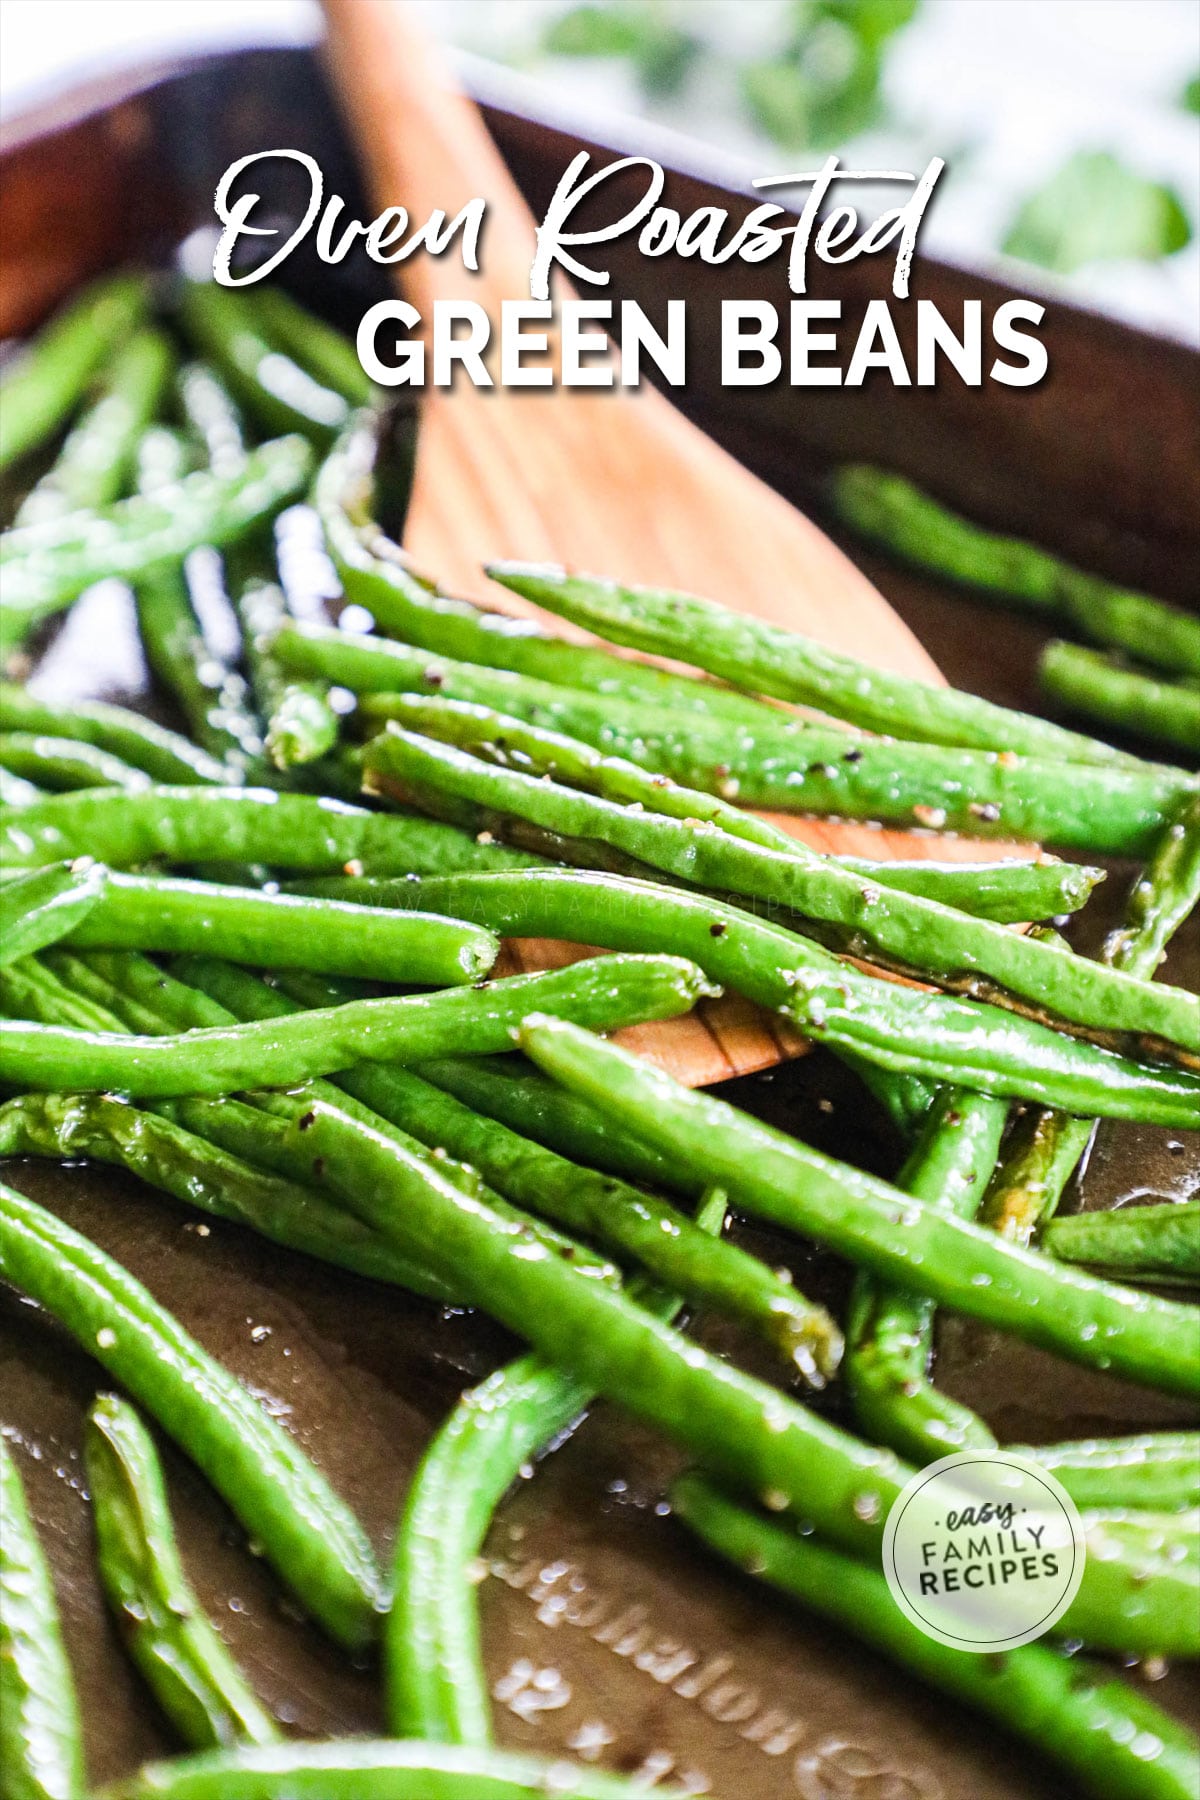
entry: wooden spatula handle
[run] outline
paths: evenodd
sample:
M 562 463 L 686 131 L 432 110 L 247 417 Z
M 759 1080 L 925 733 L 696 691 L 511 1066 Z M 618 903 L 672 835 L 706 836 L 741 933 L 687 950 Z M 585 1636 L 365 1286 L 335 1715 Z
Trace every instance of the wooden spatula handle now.
M 438 207 L 451 219 L 474 197 L 487 199 L 479 273 L 465 270 L 456 245 L 437 259 L 420 252 L 399 268 L 404 291 L 425 316 L 434 298 L 471 298 L 491 311 L 501 299 L 527 296 L 529 271 L 535 245 L 535 224 L 474 105 L 458 91 L 444 62 L 402 0 L 323 0 L 328 32 L 328 49 L 338 92 L 352 116 L 356 139 L 364 154 L 368 184 L 374 206 L 405 206 L 414 222 L 421 223 Z

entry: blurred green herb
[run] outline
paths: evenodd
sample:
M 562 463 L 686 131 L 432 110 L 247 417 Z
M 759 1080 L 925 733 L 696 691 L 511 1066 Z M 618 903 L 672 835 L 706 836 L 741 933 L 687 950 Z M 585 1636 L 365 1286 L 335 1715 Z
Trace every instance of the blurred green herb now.
M 1184 86 L 1180 98 L 1180 103 L 1184 109 L 1200 115 L 1200 71 Z
M 553 19 L 543 32 L 542 47 L 548 53 L 567 56 L 622 58 L 631 64 L 645 93 L 662 96 L 677 93 L 684 85 L 703 45 L 677 23 L 666 6 L 630 0 L 627 4 L 580 4 Z
M 845 141 L 876 121 L 881 111 L 881 79 L 889 40 L 915 16 L 920 0 L 792 0 L 780 13 L 781 35 L 770 52 L 731 66 L 741 103 L 753 123 L 784 148 L 826 147 Z M 659 96 L 681 93 L 703 62 L 711 66 L 720 53 L 684 25 L 685 12 L 665 0 L 597 0 L 575 6 L 551 19 L 541 35 L 541 50 L 554 55 L 621 58 L 632 67 L 644 91 Z
M 1159 261 L 1188 244 L 1193 230 L 1176 191 L 1140 176 L 1108 152 L 1078 152 L 1070 157 L 1048 181 L 1022 204 L 1001 245 L 1007 254 L 1066 275 L 1087 264 L 1120 259 Z
M 741 98 L 755 123 L 784 148 L 828 147 L 847 140 L 876 122 L 882 112 L 881 83 L 886 51 L 893 35 L 914 18 L 919 0 L 793 0 L 786 40 L 775 55 L 754 60 L 740 71 Z

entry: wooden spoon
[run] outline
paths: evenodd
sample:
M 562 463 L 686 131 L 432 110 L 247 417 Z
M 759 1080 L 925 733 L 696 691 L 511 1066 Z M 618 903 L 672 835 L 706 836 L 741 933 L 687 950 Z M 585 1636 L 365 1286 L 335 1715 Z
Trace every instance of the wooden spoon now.
M 485 580 L 481 565 L 495 557 L 551 561 L 628 580 L 691 590 L 799 631 L 895 671 L 940 681 L 936 666 L 871 583 L 816 526 L 688 422 L 653 388 L 484 389 L 462 381 L 452 389 L 426 390 L 404 543 L 417 564 L 451 590 L 485 599 L 497 609 L 545 618 L 537 609 Z M 405 205 L 416 222 L 440 207 L 451 217 L 475 195 L 488 199 L 478 274 L 469 273 L 453 250 L 436 259 L 421 254 L 398 268 L 403 293 L 428 322 L 437 298 L 473 299 L 499 324 L 502 300 L 528 298 L 535 225 L 475 106 L 456 90 L 401 0 L 324 0 L 332 72 L 358 142 L 374 206 Z M 690 1085 L 705 1085 L 770 1065 L 804 1047 L 796 1034 L 751 1004 L 729 995 L 684 1020 L 633 1029 L 625 1040 Z M 886 857 L 988 855 L 986 846 L 777 815 L 777 821 L 818 850 Z M 510 948 L 510 967 L 545 968 L 582 953 L 573 946 L 525 941 Z

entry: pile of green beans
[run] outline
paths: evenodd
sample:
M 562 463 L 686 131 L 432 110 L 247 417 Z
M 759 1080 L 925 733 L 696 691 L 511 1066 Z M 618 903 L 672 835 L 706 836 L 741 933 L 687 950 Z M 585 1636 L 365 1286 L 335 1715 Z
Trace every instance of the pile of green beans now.
M 0 463 L 20 484 L 0 549 L 0 632 L 14 678 L 0 684 L 0 1159 L 107 1164 L 194 1213 L 413 1298 L 412 1307 L 485 1312 L 528 1348 L 464 1394 L 433 1439 L 403 1504 L 389 1583 L 359 1522 L 282 1422 L 99 1246 L 14 1188 L 0 1184 L 0 1277 L 121 1386 L 91 1403 L 82 1439 L 100 1582 L 131 1664 L 186 1754 L 98 1790 L 108 1800 L 272 1800 L 276 1797 L 626 1800 L 637 1781 L 495 1750 L 477 1588 L 479 1556 L 508 1488 L 605 1400 L 695 1462 L 670 1495 L 681 1524 L 726 1559 L 1027 1742 L 1096 1800 L 1186 1800 L 1200 1764 L 1195 1740 L 1128 1684 L 1037 1644 L 988 1660 L 945 1649 L 911 1628 L 878 1573 L 886 1513 L 915 1468 L 959 1448 L 995 1448 L 994 1426 L 935 1385 L 938 1305 L 1079 1364 L 1188 1400 L 1200 1393 L 1200 1211 L 1195 1200 L 1051 1217 L 1098 1118 L 1200 1129 L 1200 999 L 1158 976 L 1168 941 L 1200 900 L 1200 777 L 961 692 L 889 674 L 706 599 L 509 562 L 489 572 L 572 624 L 565 636 L 442 592 L 377 523 L 412 471 L 351 344 L 277 287 L 115 275 L 68 306 L 0 374 Z M 1051 645 L 1042 680 L 1062 707 L 1193 754 L 1200 750 L 1200 624 L 954 516 L 897 477 L 851 467 L 833 478 L 841 516 L 910 561 L 1041 610 L 1100 648 Z M 1058 1478 L 1081 1509 L 1088 1559 L 1059 1636 L 1122 1657 L 1198 1655 L 1200 1438 L 1166 1431 L 1012 1449 Z M 231 1655 L 189 1581 L 152 1425 L 199 1468 L 308 1616 L 364 1669 L 377 1646 L 389 1739 L 292 1744 Z M 896 1129 L 895 1180 L 869 1175 L 666 1075 L 601 1034 L 678 1018 L 728 991 L 841 1057 Z M 5 1800 L 83 1800 L 83 1735 L 49 1571 L 24 1497 L 16 1435 L 0 1442 L 0 1752 Z M 131 588 L 141 645 L 166 725 L 114 704 L 54 699 L 35 654 L 83 589 L 113 576 Z M 1086 863 L 1019 849 L 974 862 L 819 855 L 753 806 L 1061 847 Z M 817 1305 L 779 1268 L 722 1235 L 730 1212 L 850 1265 L 848 1304 Z M 1090 962 L 1056 934 L 1090 902 L 1107 854 L 1141 863 L 1123 926 Z M 499 977 L 503 939 L 551 940 L 592 953 L 542 973 Z M 754 1375 L 690 1337 L 684 1307 L 721 1315 L 723 1336 L 790 1378 Z M 322 610 L 330 563 L 348 603 L 369 631 L 335 628 Z
M 490 565 L 488 572 L 504 586 L 613 642 L 691 662 L 745 690 L 812 707 L 866 729 L 908 739 L 1017 754 L 1048 756 L 1070 764 L 1122 762 L 1120 753 L 1103 744 L 1031 716 L 1011 711 L 958 691 L 883 672 L 777 626 L 692 595 L 572 575 L 563 569 L 508 562 Z
M 316 625 L 284 626 L 273 647 L 279 662 L 297 676 L 323 679 L 362 694 L 367 717 L 389 716 L 393 692 L 445 695 L 560 730 L 687 786 L 753 806 L 995 837 L 1035 839 L 1062 848 L 1133 856 L 1144 852 L 1190 780 L 1184 772 L 1133 761 L 1072 765 L 1068 782 L 1061 761 L 1047 756 L 867 737 L 774 715 L 750 725 L 658 706 L 651 710 L 619 698 L 604 700 L 522 674 L 429 657 L 401 645 Z
M 1200 1058 L 1200 997 L 1084 961 L 1034 939 L 1022 937 L 915 895 L 882 887 L 796 846 L 788 855 L 734 837 L 709 821 L 697 823 L 646 813 L 542 779 L 499 768 L 393 725 L 368 746 L 366 764 L 370 777 L 389 792 L 437 811 L 439 796 L 448 796 L 456 822 L 476 821 L 480 807 L 497 816 L 514 814 L 564 839 L 598 840 L 671 876 L 773 905 L 832 929 L 845 949 L 972 992 L 1002 999 L 1010 995 L 1053 1017 L 1100 1033 L 1133 1032 L 1152 1037 L 1192 1059 Z
M 361 1527 L 293 1439 L 138 1283 L 91 1242 L 12 1189 L 0 1184 L 0 1275 L 44 1306 L 169 1430 L 205 1472 L 307 1610 L 342 1644 L 358 1649 L 372 1639 L 383 1602 L 380 1577 Z

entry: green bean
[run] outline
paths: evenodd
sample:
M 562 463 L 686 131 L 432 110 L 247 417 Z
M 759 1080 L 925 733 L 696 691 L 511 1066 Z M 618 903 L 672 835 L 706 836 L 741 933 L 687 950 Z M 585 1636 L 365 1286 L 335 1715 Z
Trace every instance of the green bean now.
M 1045 1753 L 1097 1800 L 1185 1800 L 1193 1793 L 1198 1747 L 1192 1734 L 1143 1695 L 1100 1668 L 1090 1669 L 1035 1643 L 990 1658 L 948 1648 L 913 1625 L 891 1600 L 882 1574 L 734 1504 L 710 1484 L 691 1475 L 677 1482 L 671 1494 L 674 1511 L 702 1541 L 734 1564 L 793 1597 L 818 1616 L 850 1632 L 939 1691 L 972 1706 Z
M 740 805 L 977 836 L 1030 839 L 1094 853 L 1137 856 L 1149 850 L 1170 813 L 1195 787 L 1194 779 L 1179 771 L 1147 764 L 1098 767 L 1073 764 L 1071 782 L 1063 781 L 1063 764 L 995 753 L 863 737 L 847 748 L 845 733 L 786 724 L 757 731 L 709 725 L 663 711 L 630 722 L 564 690 L 549 690 L 552 701 L 497 689 L 497 672 L 464 675 L 465 665 L 426 664 L 422 671 L 397 671 L 373 661 L 368 679 L 400 678 L 423 690 L 434 686 L 552 724 L 691 789 L 739 800 Z M 342 666 L 345 685 L 360 684 L 368 651 L 314 635 L 321 627 L 306 627 L 303 639 L 286 632 L 276 644 L 281 660 L 301 671 L 323 671 L 333 680 Z M 368 720 L 397 712 L 396 695 L 378 692 L 364 695 L 360 710 Z M 512 677 L 526 690 L 535 685 L 523 677 Z
M 34 803 L 45 796 L 45 791 L 33 783 L 13 774 L 0 764 L 0 806 L 7 808 L 21 808 Z
M 379 1577 L 370 1547 L 354 1517 L 287 1432 L 132 1277 L 88 1240 L 15 1191 L 0 1186 L 0 1262 L 5 1278 L 52 1314 L 165 1428 L 205 1473 L 307 1611 L 344 1645 L 358 1649 L 373 1637 L 381 1604 Z
M 26 1153 L 51 1156 L 76 1154 L 84 1132 L 94 1131 L 95 1155 L 129 1168 L 152 1185 L 319 1258 L 445 1301 L 454 1299 L 435 1280 L 397 1257 L 390 1247 L 329 1206 L 312 1183 L 312 1167 L 302 1159 L 280 1167 L 277 1135 L 262 1122 L 261 1111 L 290 1120 L 300 1117 L 312 1095 L 353 1106 L 328 1084 L 316 1080 L 286 1094 L 250 1092 L 248 1105 L 225 1096 L 218 1100 L 197 1098 L 158 1104 L 156 1119 L 126 1106 L 114 1114 L 92 1112 L 95 1097 L 75 1096 L 61 1114 L 52 1095 L 44 1112 L 37 1109 L 44 1096 L 26 1095 L 12 1126 L 38 1145 Z M 37 970 L 41 992 L 30 995 L 35 1009 L 22 1014 L 49 1023 L 73 1023 L 71 1012 L 85 1005 L 90 1028 L 111 1031 L 127 1028 L 154 1036 L 235 1022 L 239 1016 L 135 952 L 91 953 L 88 958 L 52 951 L 53 972 L 31 961 L 22 967 Z M 477 1173 L 438 1154 L 437 1169 L 470 1193 L 481 1190 Z M 208 972 L 217 967 L 260 994 L 274 993 L 254 978 L 215 962 L 185 959 Z M 262 1169 L 283 1175 L 280 1184 Z M 388 1129 L 381 1119 L 370 1120 L 377 1128 Z
M 10 682 L 0 683 L 0 728 L 66 738 L 92 745 L 145 772 L 156 782 L 218 785 L 229 778 L 222 765 L 180 735 L 122 707 L 99 702 L 76 702 L 66 705 L 46 699 Z
M 1038 666 L 1038 679 L 1044 692 L 1067 709 L 1099 720 L 1102 724 L 1163 742 L 1200 756 L 1200 689 L 1187 683 L 1142 673 L 1113 656 L 1060 641 L 1047 644 Z
M 205 1615 L 183 1568 L 172 1526 L 160 1461 L 154 1443 L 135 1410 L 114 1394 L 100 1395 L 89 1412 L 84 1459 L 94 1518 L 101 1583 L 130 1657 L 184 1743 L 192 1748 L 277 1741 L 279 1733 Z
M 484 842 L 434 821 L 377 814 L 336 800 L 263 788 L 162 786 L 142 795 L 107 795 L 97 792 L 53 796 L 33 807 L 0 817 L 0 857 L 9 864 L 55 861 L 81 854 L 101 855 L 110 866 L 127 867 L 159 858 L 176 865 L 229 857 L 284 868 L 343 873 L 348 863 L 372 874 L 445 873 L 463 869 L 533 867 L 543 860 Z
M 92 583 L 111 576 L 138 582 L 183 558 L 201 544 L 227 544 L 246 534 L 301 492 L 310 472 L 311 453 L 304 439 L 291 435 L 263 445 L 251 453 L 241 474 L 223 479 L 202 470 L 189 476 L 161 497 L 133 496 L 96 511 L 6 533 L 0 543 L 0 558 L 4 567 L 4 600 L 7 613 L 26 625 L 63 608 Z
M 1200 1434 L 1179 1431 L 1110 1439 L 1093 1439 L 1050 1445 L 1010 1446 L 1010 1453 L 1034 1462 L 1052 1472 L 1080 1507 L 1121 1505 L 1169 1510 L 1200 1504 Z
M 1200 1276 L 1200 1201 L 1130 1206 L 1111 1210 L 1083 1212 L 1051 1220 L 1041 1235 L 1040 1246 L 1052 1256 L 1073 1263 L 1086 1264 L 1129 1280 L 1159 1281 L 1166 1278 L 1195 1282 Z
M 222 477 L 239 474 L 245 466 L 246 452 L 242 422 L 235 403 L 220 378 L 212 368 L 203 363 L 191 362 L 180 369 L 177 384 L 179 403 L 185 421 L 203 445 L 205 461 L 215 475 Z
M 196 466 L 191 443 L 181 431 L 168 426 L 151 425 L 141 433 L 135 446 L 134 465 L 134 490 L 141 495 L 161 495 L 162 491 L 174 487 Z
M 511 1034 L 526 1013 L 541 1006 L 557 1007 L 602 1031 L 649 1019 L 677 1016 L 713 990 L 693 966 L 674 956 L 597 958 L 575 967 L 427 995 L 363 1001 L 274 1021 L 196 1031 L 166 1038 L 98 1033 L 9 1020 L 0 1022 L 0 1081 L 25 1090 L 114 1091 L 140 1097 L 215 1095 L 251 1088 L 285 1086 L 365 1061 L 415 1061 L 449 1052 L 492 1053 L 510 1046 Z
M 95 1800 L 274 1800 L 285 1791 L 291 1800 L 543 1800 L 548 1793 L 558 1800 L 635 1800 L 636 1792 L 623 1778 L 530 1755 L 393 1740 L 348 1739 L 225 1752 L 211 1752 L 151 1765 L 100 1790 Z
M 587 691 L 604 702 L 646 704 L 753 723 L 779 714 L 762 703 L 711 682 L 676 674 L 599 647 L 551 636 L 531 620 L 514 618 L 444 594 L 413 572 L 404 552 L 378 529 L 370 517 L 378 419 L 359 413 L 318 471 L 313 497 L 327 548 L 349 600 L 366 608 L 383 632 L 430 652 Z
M 481 1198 L 507 1220 L 517 1223 L 553 1254 L 567 1256 L 581 1273 L 598 1280 L 615 1281 L 619 1275 L 613 1263 L 540 1220 L 519 1211 L 483 1183 L 476 1169 L 449 1156 L 439 1144 L 432 1149 L 338 1086 L 315 1079 L 285 1095 L 263 1092 L 249 1093 L 250 1109 L 204 1100 L 173 1103 L 170 1112 L 237 1156 L 244 1157 L 296 1181 L 321 1185 L 321 1165 L 285 1127 L 295 1123 L 302 1132 L 311 1100 L 320 1100 L 341 1118 L 348 1117 L 387 1138 L 412 1159 L 432 1169 L 463 1192 Z M 292 1005 L 272 987 L 243 971 L 210 958 L 179 958 L 174 966 L 201 990 L 201 997 L 217 997 L 227 1018 L 274 1019 L 287 1015 Z M 354 1091 L 375 1098 L 394 1072 L 379 1067 L 364 1072 Z M 439 1285 L 424 1275 L 423 1292 L 437 1293 Z M 268 1125 L 253 1109 L 261 1109 L 274 1117 Z M 163 1030 L 161 1013 L 153 1029 Z
M 492 1187 L 520 1206 L 549 1217 L 570 1230 L 608 1246 L 687 1298 L 747 1321 L 811 1386 L 822 1387 L 836 1372 L 842 1349 L 841 1335 L 824 1308 L 815 1305 L 763 1264 L 730 1244 L 711 1242 L 689 1217 L 676 1208 L 619 1180 L 582 1168 L 492 1120 L 487 1120 L 418 1076 L 401 1069 L 344 1071 L 337 1083 L 385 1119 L 430 1147 L 440 1147 L 477 1170 Z M 295 977 L 282 985 L 301 1006 L 327 1005 L 341 996 L 337 984 Z
M 36 956 L 28 956 L 15 963 L 0 968 L 0 1006 L 6 1016 L 89 1031 L 110 1029 L 110 1021 L 102 1008 L 98 1008 L 88 996 L 70 988 Z
M 108 873 L 102 865 L 86 860 L 73 864 L 53 865 L 21 875 L 0 885 L 0 966 L 7 965 L 59 940 L 86 917 L 103 895 Z
M 313 377 L 291 356 L 274 347 L 263 335 L 253 302 L 247 294 L 215 283 L 186 281 L 182 287 L 179 313 L 185 333 L 196 348 L 214 365 L 258 423 L 271 433 L 302 431 L 319 444 L 328 444 L 347 421 L 349 409 L 343 396 Z
M 266 336 L 290 355 L 319 382 L 341 395 L 348 405 L 356 407 L 371 405 L 379 393 L 364 371 L 351 339 L 305 308 L 280 287 L 259 284 L 246 294 L 251 308 Z
M 583 742 L 469 702 L 439 697 L 389 695 L 387 715 L 410 729 L 472 751 L 505 767 L 549 777 L 613 801 L 691 822 L 706 820 L 737 837 L 789 855 L 795 851 L 796 839 L 772 824 L 713 795 L 677 785 L 669 776 L 651 774 L 624 758 L 609 756 Z M 839 866 L 856 874 L 999 922 L 1016 923 L 1079 910 L 1086 902 L 1104 872 L 1050 859 L 982 863 L 880 862 L 854 857 L 837 857 Z
M 1042 1220 L 1052 1216 L 1090 1140 L 1095 1121 L 1054 1110 L 1038 1110 L 1019 1120 L 983 1202 L 982 1219 L 1007 1236 L 1027 1243 Z M 1150 981 L 1157 972 L 1171 936 L 1200 903 L 1200 799 L 1188 803 L 1161 836 L 1154 856 L 1134 884 L 1123 926 L 1108 937 L 1103 956 L 1114 967 Z
M 3 1771 L 5 1800 L 80 1800 L 85 1785 L 78 1704 L 61 1637 L 61 1627 L 48 1565 L 30 1518 L 16 1463 L 4 1438 L 0 1437 L 0 1632 L 0 1767 Z
M 37 1157 L 68 1162 L 87 1157 L 129 1171 L 148 1185 L 206 1213 L 244 1227 L 284 1247 L 363 1276 L 397 1285 L 447 1304 L 458 1295 L 405 1259 L 388 1243 L 314 1189 L 268 1173 L 172 1120 L 105 1096 L 25 1095 L 0 1106 L 0 1145 L 4 1155 Z M 192 1124 L 201 1122 L 200 1108 L 222 1108 L 221 1120 L 253 1110 L 227 1098 L 189 1103 Z
M 586 1384 L 529 1353 L 461 1397 L 426 1452 L 405 1500 L 394 1552 L 393 1603 L 382 1641 L 388 1722 L 396 1735 L 440 1742 L 486 1744 L 491 1741 L 489 1695 L 481 1657 L 477 1585 L 470 1574 L 496 1511 L 523 1468 L 557 1444 L 594 1398 Z M 724 1196 L 718 1191 L 705 1199 L 697 1213 L 697 1226 L 717 1238 L 725 1218 Z M 679 1309 L 676 1297 L 647 1289 L 638 1294 L 642 1304 L 669 1323 Z
M 241 584 L 235 600 L 257 706 L 267 722 L 265 745 L 270 761 L 280 770 L 313 762 L 327 754 L 339 739 L 339 721 L 328 700 L 326 686 L 318 682 L 289 681 L 269 651 L 268 644 L 287 617 L 283 593 L 275 584 L 254 580 Z
M 873 1272 L 1090 1366 L 1105 1368 L 1177 1392 L 1200 1388 L 1200 1347 L 1188 1307 L 1094 1279 L 997 1237 L 994 1233 L 820 1154 L 709 1096 L 688 1090 L 620 1049 L 560 1020 L 539 1018 L 521 1027 L 519 1043 L 546 1072 L 610 1112 L 635 1134 L 679 1158 L 697 1174 L 726 1186 L 733 1202 L 771 1222 L 814 1237 Z
M 901 738 L 1086 763 L 1122 762 L 1121 752 L 1027 714 L 1000 707 L 969 694 L 878 669 L 786 629 L 689 594 L 572 575 L 556 567 L 508 562 L 488 565 L 488 573 L 506 587 L 614 642 L 689 662 L 752 692 L 818 708 L 855 725 Z
M 162 952 L 205 950 L 211 954 L 270 968 L 297 968 L 416 985 L 442 987 L 481 980 L 494 964 L 500 946 L 492 933 L 433 914 L 398 914 L 395 910 L 280 894 L 265 894 L 210 883 L 154 877 L 113 875 L 92 914 L 71 932 L 70 941 L 75 947 L 132 948 Z
M 471 1108 L 574 1160 L 632 1182 L 680 1192 L 693 1201 L 698 1191 L 693 1183 L 683 1178 L 673 1162 L 613 1129 L 603 1113 L 553 1084 L 520 1057 L 443 1058 L 419 1064 L 415 1072 Z
M 484 764 L 475 758 L 392 725 L 366 748 L 368 779 L 391 794 L 428 804 L 430 794 L 447 794 L 468 803 L 518 815 L 565 838 L 596 839 L 667 873 L 715 889 L 748 895 L 833 928 L 851 952 L 885 957 L 894 966 L 1000 999 L 1015 997 L 1047 1014 L 1097 1032 L 1144 1033 L 1188 1054 L 1200 1054 L 1200 997 L 1101 966 L 915 895 L 884 888 L 797 846 L 789 856 L 734 838 L 709 823 L 697 825 L 629 809 L 546 781 Z
M 214 654 L 207 643 L 189 593 L 187 580 L 182 567 L 169 567 L 140 581 L 135 590 L 139 636 L 152 674 L 179 707 L 191 732 L 205 751 L 233 769 L 253 769 L 261 759 L 262 745 L 249 705 L 245 679 Z
M 610 1285 L 583 1278 L 568 1260 L 536 1245 L 526 1225 L 501 1219 L 489 1205 L 440 1181 L 380 1134 L 317 1103 L 305 1113 L 304 1146 L 324 1159 L 325 1179 L 345 1203 L 433 1272 L 460 1281 L 473 1299 L 547 1358 L 663 1430 L 718 1475 L 799 1513 L 834 1540 L 865 1555 L 879 1554 L 884 1514 L 909 1472 L 889 1454 L 867 1447 L 780 1393 L 681 1338 Z M 1200 1642 L 1191 1612 L 1196 1570 L 1140 1556 L 1098 1528 L 1067 1629 L 1100 1645 L 1170 1651 Z M 1083 1280 L 1074 1272 L 1005 1247 L 992 1234 L 983 1234 L 989 1248 L 1045 1265 L 1056 1284 Z M 1157 1332 L 1159 1365 L 1177 1353 L 1170 1332 Z M 1136 1294 L 1133 1306 L 1167 1305 Z
M 896 474 L 864 465 L 847 465 L 835 471 L 829 487 L 836 513 L 865 536 L 876 540 L 905 561 L 973 587 L 996 592 L 1040 612 L 1064 618 L 1089 639 L 1123 649 L 1165 669 L 1200 675 L 1200 622 L 1179 609 L 1077 569 L 1029 542 L 991 532 L 956 514 Z
M 147 302 L 147 282 L 144 276 L 119 275 L 97 282 L 74 300 L 34 337 L 20 356 L 5 365 L 0 385 L 0 471 L 6 468 L 50 437 L 74 408 L 93 375 L 109 354 L 141 324 Z
M 55 790 L 100 787 L 117 787 L 132 791 L 150 786 L 150 778 L 142 771 L 131 766 L 109 752 L 74 739 L 17 731 L 0 732 L 0 763 L 12 773 L 38 777 L 42 786 Z
M 1115 967 L 1151 980 L 1162 963 L 1170 939 L 1200 903 L 1200 794 L 1184 805 L 1162 835 L 1151 862 L 1136 881 L 1128 901 L 1126 920 L 1105 944 L 1105 956 Z
M 928 1373 L 933 1341 L 934 1305 L 928 1297 L 860 1273 L 853 1289 L 847 1326 L 846 1378 L 859 1424 L 874 1440 L 886 1443 L 921 1466 L 961 1447 L 993 1447 L 996 1439 L 975 1413 L 932 1385 Z M 995 1163 L 1009 1108 L 1001 1101 L 947 1086 L 940 1091 L 895 1185 L 931 1206 L 965 1219 L 973 1217 Z
M 53 465 L 26 497 L 16 515 L 15 524 L 20 528 L 76 511 L 96 509 L 118 499 L 125 489 L 141 435 L 152 420 L 168 380 L 174 355 L 166 338 L 158 330 L 146 329 L 135 333 L 115 354 L 101 374 L 98 397 L 88 407 L 68 435 Z
M 1200 1080 L 1191 1074 L 1134 1062 L 1000 1009 L 938 993 L 920 992 L 861 972 L 796 934 L 727 903 L 648 883 L 587 872 L 543 869 L 525 872 L 491 871 L 455 877 L 364 882 L 356 879 L 303 882 L 305 890 L 369 898 L 371 903 L 443 908 L 506 935 L 557 937 L 624 950 L 684 949 L 715 980 L 788 1017 L 813 1039 L 900 1073 L 970 1087 L 1002 1097 L 1027 1097 L 1105 1116 L 1130 1117 L 1184 1127 L 1196 1124 Z
M 935 1088 L 920 1075 L 900 1074 L 872 1063 L 856 1053 L 843 1049 L 839 1052 L 840 1060 L 856 1074 L 888 1117 L 900 1138 L 907 1143 L 914 1137 L 927 1117 L 935 1097 Z

